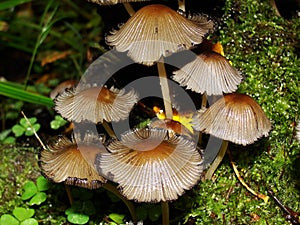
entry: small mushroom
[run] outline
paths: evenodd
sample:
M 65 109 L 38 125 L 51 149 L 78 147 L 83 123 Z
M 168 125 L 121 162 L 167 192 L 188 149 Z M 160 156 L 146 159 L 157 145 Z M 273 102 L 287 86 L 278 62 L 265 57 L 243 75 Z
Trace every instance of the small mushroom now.
M 195 59 L 181 68 L 181 69 L 174 72 L 174 76 L 172 78 L 176 81 L 182 86 L 186 86 L 187 88 L 198 93 L 210 95 L 221 95 L 224 93 L 231 93 L 235 91 L 241 82 L 243 78 L 238 70 L 231 66 L 229 62 L 226 58 L 216 51 L 220 51 L 217 46 L 212 45 L 210 49 L 206 46 L 203 47 L 208 49 L 201 52 Z
M 158 4 L 154 4 L 143 7 L 139 10 L 117 31 L 113 31 L 111 35 L 107 36 L 107 43 L 112 46 L 115 46 L 117 51 L 123 52 L 128 51 L 128 56 L 132 58 L 135 62 L 141 63 L 149 66 L 158 61 L 161 57 L 165 57 L 171 54 L 179 51 L 183 49 L 188 49 L 194 45 L 201 43 L 205 34 L 213 28 L 213 22 L 210 20 L 202 19 L 201 23 L 194 22 L 186 18 L 170 8 L 166 6 Z
M 179 135 L 168 137 L 167 130 L 151 128 L 146 128 L 127 132 L 122 135 L 121 141 L 117 140 L 112 141 L 108 146 L 110 153 L 106 153 L 98 155 L 96 162 L 98 172 L 114 182 L 118 183 L 122 193 L 127 199 L 133 199 L 138 202 L 156 202 L 174 200 L 183 194 L 184 190 L 188 190 L 194 186 L 200 178 L 202 170 L 201 164 L 202 160 L 200 155 L 196 148 L 195 143 Z
M 99 188 L 106 182 L 105 178 L 98 174 L 97 170 L 95 168 L 94 162 L 97 154 L 107 152 L 106 148 L 103 145 L 94 143 L 91 140 L 96 138 L 86 136 L 82 142 L 81 141 L 77 143 L 75 142 L 74 138 L 71 140 L 64 136 L 57 138 L 55 142 L 47 146 L 47 148 L 41 151 L 39 157 L 40 157 L 39 162 L 43 175 L 50 180 L 54 182 L 59 183 L 64 182 L 65 184 L 78 186 L 90 189 L 94 189 Z
M 228 142 L 230 141 L 237 144 L 246 145 L 254 143 L 259 138 L 263 136 L 267 136 L 271 128 L 271 124 L 266 115 L 256 101 L 246 94 L 232 93 L 226 95 L 217 101 L 203 113 L 197 114 L 193 123 L 196 130 L 210 134 L 223 140 L 220 150 L 213 163 L 210 167 L 205 176 L 206 179 L 211 179 L 214 172 L 222 160 L 226 152 L 228 146 Z
M 74 89 L 69 89 L 64 92 L 55 99 L 56 104 L 55 109 L 65 118 L 71 121 L 80 122 L 84 120 L 88 120 L 95 123 L 102 122 L 104 120 L 108 122 L 112 121 L 116 122 L 127 118 L 133 105 L 137 102 L 137 97 L 136 93 L 132 90 L 127 93 L 126 94 L 124 89 L 119 90 L 113 87 L 109 89 L 105 86 L 100 87 L 94 86 L 96 87 L 87 87 L 81 90 Z
M 259 138 L 263 136 L 267 136 L 271 128 L 271 124 L 264 112 L 255 100 L 248 95 L 236 93 L 228 94 L 216 102 L 202 114 L 198 114 L 194 123 L 194 127 L 195 129 L 215 136 L 224 140 L 227 140 L 237 144 L 246 145 L 253 143 Z
M 51 99 L 55 99 L 58 95 L 62 93 L 67 89 L 69 89 L 73 87 L 77 84 L 77 81 L 73 80 L 67 80 L 61 83 L 57 86 L 51 91 L 50 96 Z

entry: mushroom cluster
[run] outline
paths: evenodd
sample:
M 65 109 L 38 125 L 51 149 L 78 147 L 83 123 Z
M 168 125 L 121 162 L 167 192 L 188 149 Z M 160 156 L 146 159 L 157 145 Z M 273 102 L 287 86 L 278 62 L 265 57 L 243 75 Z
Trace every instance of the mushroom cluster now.
M 109 122 L 116 123 L 127 120 L 133 108 L 139 104 L 139 94 L 134 90 L 127 90 L 120 88 L 110 87 L 101 79 L 96 82 L 92 82 L 88 79 L 73 87 L 62 91 L 55 99 L 55 110 L 65 118 L 77 125 L 83 123 L 91 123 L 103 125 L 109 136 L 106 142 L 100 140 L 97 134 L 88 134 L 82 138 L 77 134 L 70 140 L 65 137 L 61 137 L 40 152 L 40 166 L 44 175 L 54 182 L 60 182 L 92 189 L 101 187 L 106 182 L 115 182 L 120 192 L 126 199 L 138 202 L 163 202 L 165 208 L 165 203 L 176 199 L 199 182 L 205 168 L 204 164 L 206 151 L 199 150 L 197 131 L 209 134 L 224 140 L 221 152 L 225 152 L 229 141 L 237 144 L 246 145 L 254 142 L 263 136 L 267 136 L 271 128 L 270 123 L 260 106 L 248 95 L 235 93 L 244 76 L 225 58 L 221 45 L 205 39 L 206 35 L 215 28 L 213 21 L 206 16 L 198 15 L 193 16 L 182 12 L 178 12 L 164 5 L 158 4 L 148 4 L 133 14 L 132 10 L 130 19 L 117 30 L 112 31 L 106 38 L 107 44 L 113 47 L 115 51 L 125 53 L 135 63 L 148 67 L 157 66 L 157 74 L 159 78 L 165 112 L 165 117 L 153 121 L 144 128 L 133 128 L 124 132 L 118 137 L 114 133 Z M 202 106 L 201 111 L 195 111 L 190 124 L 186 124 L 174 119 L 174 107 L 175 103 L 171 97 L 168 75 L 165 66 L 165 58 L 174 57 L 184 51 L 191 51 L 193 56 L 191 60 L 173 72 L 173 76 L 169 76 L 178 84 L 196 93 Z M 100 76 L 107 73 L 107 61 L 101 60 L 91 65 L 89 71 Z M 128 3 L 128 0 L 120 1 L 91 0 L 91 2 L 102 4 Z M 222 96 L 216 101 L 211 102 L 207 109 L 207 96 Z M 168 224 L 168 217 L 163 214 L 163 224 Z M 222 156 L 216 156 L 217 164 L 221 161 Z M 182 10 L 182 1 L 178 1 Z M 214 172 L 216 165 L 210 174 Z

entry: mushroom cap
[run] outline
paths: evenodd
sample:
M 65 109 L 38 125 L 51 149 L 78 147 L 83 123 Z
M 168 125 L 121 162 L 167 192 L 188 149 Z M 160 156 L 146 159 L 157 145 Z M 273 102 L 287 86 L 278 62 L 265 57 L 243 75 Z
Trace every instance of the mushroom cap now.
M 224 93 L 232 93 L 237 89 L 243 78 L 238 70 L 231 66 L 228 60 L 220 54 L 217 53 L 211 50 L 212 51 L 205 51 L 201 53 L 192 61 L 183 66 L 180 70 L 173 72 L 173 79 L 178 82 L 181 86 L 185 86 L 189 89 L 198 93 L 202 93 L 206 92 L 208 96 L 209 95 L 221 95 Z
M 202 114 L 197 114 L 194 121 L 194 128 L 222 139 L 230 141 L 237 144 L 245 145 L 253 143 L 259 138 L 263 136 L 267 136 L 271 128 L 271 124 L 264 112 L 257 102 L 249 96 L 244 94 L 232 93 L 225 96 L 217 101 L 212 105 Z
M 47 146 L 47 149 L 40 152 L 39 164 L 42 170 L 43 175 L 52 181 L 57 183 L 64 182 L 69 185 L 73 185 L 91 189 L 101 188 L 102 184 L 106 182 L 106 179 L 98 174 L 95 168 L 95 161 L 96 155 L 107 151 L 103 145 L 98 145 L 91 143 L 86 138 L 83 143 L 76 144 L 74 140 L 71 140 L 64 136 L 57 138 L 55 142 Z
M 181 136 L 174 135 L 168 138 L 167 130 L 161 129 L 148 128 L 128 132 L 122 135 L 121 141 L 115 140 L 108 145 L 108 148 L 111 153 L 105 153 L 98 156 L 96 162 L 98 172 L 114 182 L 118 183 L 122 193 L 128 199 L 132 199 L 138 202 L 155 202 L 173 200 L 177 199 L 184 191 L 193 187 L 198 181 L 202 172 L 201 158 L 200 154 L 196 149 L 195 143 Z
M 163 55 L 165 57 L 173 53 L 184 49 L 188 49 L 194 45 L 202 42 L 204 36 L 209 30 L 213 28 L 213 21 L 204 19 L 202 22 L 194 22 L 186 18 L 170 8 L 166 6 L 158 4 L 154 4 L 143 7 L 139 10 L 117 31 L 113 31 L 111 35 L 107 36 L 107 43 L 112 46 L 116 46 L 116 50 L 122 52 L 128 51 L 128 56 L 132 58 L 135 62 L 141 63 L 149 66 L 160 59 Z
M 55 99 L 56 107 L 55 105 L 55 110 L 61 114 L 65 118 L 71 121 L 80 122 L 84 120 L 88 120 L 95 123 L 102 122 L 105 120 L 109 122 L 114 121 L 116 122 L 127 118 L 133 106 L 137 101 L 137 96 L 134 90 L 132 90 L 127 93 L 126 94 L 124 89 L 119 90 L 113 87 L 109 89 L 103 86 L 101 87 L 93 86 L 95 87 L 87 87 L 84 89 L 77 91 L 74 87 L 73 89 L 69 89 L 64 92 Z
M 101 5 L 112 5 L 120 3 L 136 2 L 151 1 L 149 0 L 87 0 L 90 2 L 95 3 Z

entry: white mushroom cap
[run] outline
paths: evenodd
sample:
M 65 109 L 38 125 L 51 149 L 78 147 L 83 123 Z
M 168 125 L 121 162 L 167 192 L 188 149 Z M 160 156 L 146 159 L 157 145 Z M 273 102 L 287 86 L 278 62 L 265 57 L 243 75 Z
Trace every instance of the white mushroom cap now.
M 212 105 L 204 113 L 196 115 L 194 122 L 194 128 L 217 137 L 221 139 L 230 141 L 237 144 L 246 145 L 253 143 L 259 138 L 263 136 L 267 136 L 271 128 L 271 124 L 264 112 L 257 102 L 249 96 L 244 94 L 233 93 L 224 96 Z
M 147 65 L 151 65 L 159 60 L 162 56 L 165 57 L 171 54 L 179 51 L 183 49 L 188 49 L 194 45 L 202 42 L 204 36 L 209 30 L 213 28 L 213 22 L 205 19 L 200 23 L 189 20 L 170 8 L 166 6 L 158 4 L 152 4 L 154 5 L 149 5 L 142 8 L 133 15 L 118 31 L 114 31 L 111 35 L 107 36 L 107 43 L 112 46 L 115 46 L 117 51 L 123 52 L 128 51 L 128 56 L 132 58 L 135 62 L 141 63 Z
M 238 70 L 231 66 L 229 62 L 226 58 L 219 54 L 213 51 L 206 51 L 201 53 L 191 62 L 183 66 L 181 69 L 174 72 L 174 76 L 172 78 L 176 81 L 182 86 L 185 86 L 193 91 L 203 94 L 205 91 L 209 95 L 221 95 L 224 93 L 232 93 L 237 89 L 243 78 Z
M 126 94 L 124 89 L 119 90 L 113 87 L 109 89 L 103 86 L 99 87 L 91 87 L 77 91 L 76 89 L 71 89 L 67 90 L 60 95 L 55 99 L 56 106 L 55 107 L 56 111 L 60 113 L 63 117 L 68 119 L 70 121 L 80 122 L 84 120 L 88 120 L 95 123 L 102 122 L 106 120 L 107 122 L 114 121 L 116 122 L 127 118 L 133 106 L 137 101 L 137 96 L 134 90 L 132 90 L 127 93 Z
M 100 188 L 102 184 L 106 182 L 105 178 L 99 175 L 95 168 L 95 161 L 96 155 L 107 151 L 103 145 L 98 145 L 89 142 L 86 138 L 82 143 L 76 144 L 74 140 L 69 140 L 67 137 L 63 136 L 58 138 L 53 144 L 48 145 L 46 150 L 42 150 L 40 153 L 40 159 L 39 164 L 45 177 L 52 181 L 57 183 L 64 182 L 67 184 L 72 185 L 78 186 L 90 189 Z
M 118 183 L 122 193 L 126 198 L 141 202 L 158 202 L 162 201 L 175 200 L 187 190 L 193 187 L 198 181 L 202 172 L 201 157 L 199 153 L 196 149 L 195 143 L 181 136 L 173 136 L 169 138 L 165 129 L 142 129 L 123 134 L 121 141 L 116 140 L 109 144 L 108 148 L 111 153 L 101 154 L 97 159 L 96 163 L 98 172 L 114 182 Z

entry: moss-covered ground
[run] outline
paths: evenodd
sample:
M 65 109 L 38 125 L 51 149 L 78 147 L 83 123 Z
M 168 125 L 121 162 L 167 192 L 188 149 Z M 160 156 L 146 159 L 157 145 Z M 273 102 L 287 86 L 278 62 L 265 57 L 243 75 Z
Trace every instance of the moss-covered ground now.
M 222 43 L 226 57 L 242 72 L 245 78 L 238 91 L 252 96 L 262 107 L 271 121 L 272 127 L 269 137 L 260 140 L 252 145 L 243 147 L 231 144 L 229 146 L 234 161 L 244 181 L 253 189 L 268 196 L 270 190 L 287 206 L 295 212 L 300 212 L 300 145 L 295 139 L 295 123 L 300 120 L 300 65 L 299 52 L 300 20 L 297 16 L 287 19 L 276 15 L 268 0 L 259 1 L 243 0 L 236 1 L 230 0 L 225 2 L 215 33 L 211 36 Z M 267 203 L 250 193 L 244 188 L 235 175 L 227 154 L 214 176 L 213 180 L 201 182 L 177 201 L 170 204 L 171 224 L 185 224 L 189 225 L 198 224 L 281 224 L 291 224 L 285 217 L 284 211 L 277 206 L 271 197 Z M 29 180 L 35 180 L 40 173 L 37 163 L 38 145 L 21 147 L 17 146 L 0 145 L 0 192 L 1 196 L 0 205 L 0 214 L 11 213 L 15 206 L 26 205 L 20 198 L 23 184 Z M 48 199 L 42 206 L 35 206 L 36 212 L 35 217 L 39 219 L 40 224 L 68 224 L 64 211 L 69 205 L 63 185 L 53 185 L 48 192 Z M 98 191 L 92 191 L 93 195 L 100 198 L 96 206 L 103 211 L 92 215 L 89 224 L 98 224 L 103 223 L 105 216 L 112 212 L 128 215 L 125 206 L 121 202 L 116 202 L 104 192 Z M 66 64 L 57 66 L 70 72 L 70 65 Z M 159 224 L 160 220 L 152 222 L 148 219 L 146 224 Z M 83 15 L 87 11 L 82 11 L 79 15 Z M 79 58 L 72 58 L 71 63 Z M 71 71 L 72 77 L 76 73 Z

